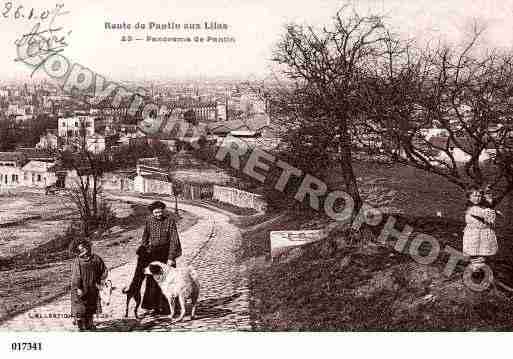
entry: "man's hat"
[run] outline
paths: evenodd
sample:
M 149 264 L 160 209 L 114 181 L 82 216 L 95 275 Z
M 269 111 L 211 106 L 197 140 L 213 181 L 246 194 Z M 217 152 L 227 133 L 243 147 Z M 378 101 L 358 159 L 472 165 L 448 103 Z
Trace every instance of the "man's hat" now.
M 156 209 L 165 209 L 166 207 L 166 206 L 163 202 L 159 201 L 155 201 L 149 205 L 149 210 L 152 211 Z
M 79 253 L 78 248 L 81 245 L 85 247 L 90 251 L 92 249 L 92 245 L 91 242 L 84 238 L 76 238 L 70 242 L 68 249 L 70 254 L 74 256 L 78 254 Z

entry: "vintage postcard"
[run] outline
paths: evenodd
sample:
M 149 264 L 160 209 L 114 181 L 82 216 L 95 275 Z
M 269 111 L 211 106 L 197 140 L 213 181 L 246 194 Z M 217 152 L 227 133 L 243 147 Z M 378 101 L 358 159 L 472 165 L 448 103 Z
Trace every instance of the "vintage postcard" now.
M 513 1 L 474 0 L 416 2 L 397 0 L 321 1 L 185 0 L 132 2 L 122 1 L 0 0 L 0 332 L 241 332 L 512 331 L 513 320 Z M 45 343 L 26 341 L 9 342 L 9 352 L 40 351 Z

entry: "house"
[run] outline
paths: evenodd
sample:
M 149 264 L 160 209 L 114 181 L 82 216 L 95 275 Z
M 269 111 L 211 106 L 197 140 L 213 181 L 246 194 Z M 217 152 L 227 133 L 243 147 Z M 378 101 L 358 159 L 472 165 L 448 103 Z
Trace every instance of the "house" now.
M 25 157 L 22 152 L 0 152 L 0 189 L 10 188 L 14 188 L 22 185 L 23 174 L 22 167 L 25 160 Z
M 265 100 L 261 98 L 256 94 L 250 93 L 244 93 L 246 94 L 241 94 L 239 104 L 239 109 L 246 113 L 250 113 L 263 114 L 267 111 L 267 104 Z
M 36 146 L 37 149 L 57 149 L 59 146 L 59 139 L 57 135 L 56 130 L 50 129 L 46 131 L 46 133 L 40 136 L 40 139 Z
M 47 186 L 52 185 L 56 183 L 58 179 L 57 174 L 51 170 L 55 163 L 50 163 L 41 161 L 31 160 L 26 164 L 22 167 L 23 175 L 23 185 L 30 187 L 39 187 L 43 188 Z
M 14 152 L 0 152 L 0 189 L 11 189 L 23 186 L 44 188 L 46 186 L 54 184 L 64 180 L 61 173 L 55 170 L 55 158 L 50 154 L 32 149 L 24 149 Z
M 222 143 L 225 137 L 229 135 L 233 137 L 237 137 L 243 139 L 251 146 L 269 150 L 276 147 L 280 141 L 280 137 L 279 133 L 282 131 L 278 126 L 271 123 L 269 115 L 265 114 L 255 114 L 244 119 L 223 121 L 210 124 L 208 131 L 216 140 L 218 144 Z
M 75 116 L 59 118 L 58 123 L 58 136 L 63 137 L 79 137 L 84 135 L 87 136 L 92 136 L 95 132 L 95 117 L 85 114 L 80 113 L 75 115 Z M 81 132 L 83 129 L 84 133 Z
M 467 162 L 471 157 L 466 151 L 470 152 L 473 144 L 467 138 L 461 137 L 456 137 L 456 143 L 450 142 L 450 138 L 443 136 L 432 136 L 428 141 L 432 146 L 440 148 L 445 148 L 449 141 L 449 150 L 454 159 L 455 162 L 460 163 Z M 487 148 L 483 149 L 479 156 L 479 162 L 484 162 L 493 158 L 497 150 L 489 143 Z M 447 163 L 451 163 L 451 160 L 445 151 L 440 151 L 435 148 L 432 149 L 438 152 L 435 157 L 438 161 L 442 161 Z M 456 145 L 462 146 L 460 148 Z
M 106 137 L 102 135 L 96 134 L 92 134 L 94 135 L 88 136 L 86 138 L 86 150 L 96 154 L 103 152 L 106 148 Z
M 204 122 L 223 121 L 227 119 L 227 106 L 226 102 L 214 101 L 188 100 L 183 101 L 177 101 L 169 105 L 169 107 L 173 108 L 173 114 L 180 116 L 192 116 L 196 122 Z
M 425 139 L 428 140 L 432 137 L 436 136 L 441 137 L 448 137 L 450 132 L 446 129 L 442 128 L 427 128 L 425 129 L 421 129 L 420 132 Z
M 147 144 L 148 142 L 148 138 L 139 136 L 135 133 L 127 133 L 125 134 L 121 134 L 118 141 L 118 144 L 127 146 L 130 145 L 143 144 Z

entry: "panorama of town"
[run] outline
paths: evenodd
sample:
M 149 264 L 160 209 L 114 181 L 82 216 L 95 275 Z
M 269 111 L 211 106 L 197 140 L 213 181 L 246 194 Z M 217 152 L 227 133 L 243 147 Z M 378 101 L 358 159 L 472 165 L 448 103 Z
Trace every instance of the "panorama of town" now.
M 80 77 L 91 78 L 91 70 L 77 65 L 62 82 L 44 74 L 61 55 L 50 56 L 34 78 L 0 83 L 0 331 L 14 331 L 471 331 L 512 330 L 513 250 L 511 226 L 513 215 L 513 51 L 480 43 L 483 33 L 477 26 L 459 42 L 421 46 L 388 30 L 385 16 L 361 14 L 343 6 L 322 29 L 295 24 L 285 27 L 270 59 L 280 70 L 263 79 L 202 78 L 113 82 L 114 90 L 99 96 L 92 87 L 83 92 Z

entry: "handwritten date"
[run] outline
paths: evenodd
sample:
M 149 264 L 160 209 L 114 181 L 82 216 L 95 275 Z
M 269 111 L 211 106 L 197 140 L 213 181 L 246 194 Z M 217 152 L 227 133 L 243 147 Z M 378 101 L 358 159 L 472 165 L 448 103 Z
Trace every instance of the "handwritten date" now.
M 44 20 L 48 19 L 54 10 L 55 9 L 42 9 L 26 8 L 22 5 L 18 5 L 11 1 L 4 2 L 0 13 L 2 17 L 7 19 L 24 20 L 44 21 Z M 57 4 L 55 8 L 62 8 L 64 4 Z

